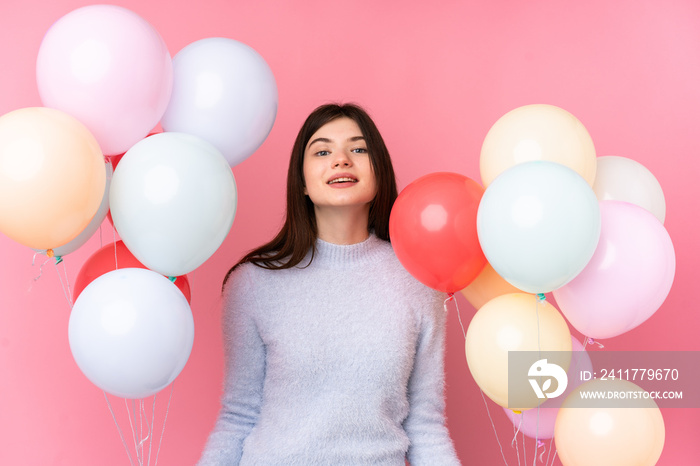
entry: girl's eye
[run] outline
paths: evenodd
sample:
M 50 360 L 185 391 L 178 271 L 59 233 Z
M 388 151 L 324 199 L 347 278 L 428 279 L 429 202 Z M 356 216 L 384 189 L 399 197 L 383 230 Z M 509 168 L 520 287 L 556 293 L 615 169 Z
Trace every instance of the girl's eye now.
M 367 153 L 367 149 L 365 148 L 355 148 L 357 149 L 353 149 L 352 152 L 357 153 Z
M 321 150 L 316 153 L 316 155 L 321 156 L 325 156 L 330 154 L 330 151 L 325 150 Z

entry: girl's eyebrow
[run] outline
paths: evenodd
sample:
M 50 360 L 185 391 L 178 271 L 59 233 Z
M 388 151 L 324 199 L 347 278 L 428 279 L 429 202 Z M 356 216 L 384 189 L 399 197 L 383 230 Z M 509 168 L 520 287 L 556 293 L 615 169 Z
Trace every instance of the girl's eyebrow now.
M 307 148 L 311 147 L 314 144 L 318 142 L 330 143 L 333 142 L 329 139 L 320 137 L 322 138 L 317 138 L 311 141 L 307 146 Z
M 314 144 L 320 142 L 327 143 L 331 143 L 332 141 L 331 139 L 322 137 L 320 137 L 313 140 L 307 145 L 307 149 L 313 145 Z M 348 141 L 353 142 L 361 140 L 365 140 L 364 136 L 355 136 L 350 138 L 349 137 Z

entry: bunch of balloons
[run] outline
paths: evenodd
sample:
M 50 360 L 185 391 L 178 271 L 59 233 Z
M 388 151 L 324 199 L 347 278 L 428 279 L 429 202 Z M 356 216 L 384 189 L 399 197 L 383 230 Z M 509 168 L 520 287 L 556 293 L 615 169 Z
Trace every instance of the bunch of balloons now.
M 508 351 L 562 351 L 574 355 L 564 363 L 564 369 L 591 365 L 581 344 L 571 337 L 567 322 L 589 338 L 615 337 L 644 323 L 661 305 L 671 289 L 675 270 L 675 256 L 672 242 L 664 227 L 665 203 L 661 187 L 649 170 L 633 160 L 621 157 L 597 157 L 592 139 L 583 124 L 568 111 L 551 105 L 537 104 L 517 108 L 502 116 L 488 131 L 479 156 L 482 185 L 454 173 L 433 173 L 417 180 L 402 190 L 391 213 L 390 232 L 396 255 L 409 272 L 429 287 L 453 294 L 459 290 L 477 310 L 465 335 L 465 349 L 469 369 L 482 391 L 505 410 L 509 417 L 525 434 L 541 439 L 556 436 L 557 448 L 568 453 L 560 455 L 564 464 L 606 464 L 605 455 L 619 459 L 645 441 L 654 447 L 634 456 L 635 460 L 614 464 L 654 464 L 660 453 L 659 440 L 663 446 L 663 421 L 655 403 L 643 439 L 630 439 L 624 428 L 639 413 L 637 408 L 625 408 L 610 416 L 617 424 L 603 433 L 581 428 L 582 418 L 591 414 L 588 408 L 575 408 L 580 415 L 559 415 L 561 406 L 576 386 L 570 386 L 557 403 L 548 401 L 531 411 L 508 405 Z M 551 291 L 562 313 L 544 298 Z
M 206 38 L 188 45 L 172 58 L 161 36 L 148 22 L 128 9 L 112 5 L 92 5 L 74 10 L 56 21 L 46 33 L 37 55 L 36 78 L 43 107 L 17 109 L 0 118 L 0 231 L 16 241 L 58 260 L 82 246 L 99 228 L 108 214 L 122 240 L 104 247 L 89 258 L 79 273 L 69 325 L 70 346 L 78 366 L 91 381 L 107 392 L 125 398 L 143 398 L 154 394 L 172 382 L 188 360 L 194 336 L 187 274 L 203 264 L 221 246 L 234 221 L 237 203 L 236 185 L 231 168 L 253 154 L 268 136 L 276 118 L 278 95 L 274 75 L 265 61 L 252 47 L 228 38 Z M 164 131 L 152 134 L 159 122 Z

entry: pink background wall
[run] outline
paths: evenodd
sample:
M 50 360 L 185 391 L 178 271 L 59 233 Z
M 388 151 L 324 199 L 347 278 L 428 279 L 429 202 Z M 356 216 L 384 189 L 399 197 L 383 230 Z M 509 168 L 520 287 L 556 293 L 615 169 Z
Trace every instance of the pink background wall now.
M 355 101 L 367 107 L 377 122 L 392 153 L 401 188 L 423 174 L 438 171 L 456 171 L 479 181 L 478 161 L 481 144 L 490 126 L 507 111 L 529 103 L 547 103 L 562 107 L 577 116 L 589 130 L 599 155 L 619 155 L 637 160 L 651 170 L 664 188 L 667 205 L 666 227 L 676 247 L 677 269 L 674 287 L 661 309 L 641 327 L 604 343 L 606 350 L 700 350 L 697 335 L 700 319 L 696 302 L 698 251 L 698 131 L 700 100 L 700 7 L 699 1 L 597 0 L 584 2 L 540 1 L 351 1 L 299 0 L 259 2 L 210 0 L 115 1 L 142 16 L 160 32 L 173 55 L 193 40 L 222 35 L 253 46 L 271 66 L 279 86 L 279 112 L 272 132 L 258 153 L 234 169 L 239 191 L 238 215 L 226 242 L 209 261 L 190 275 L 196 336 L 190 360 L 176 382 L 158 463 L 184 466 L 195 463 L 216 416 L 222 371 L 218 293 L 223 274 L 241 253 L 269 237 L 281 223 L 286 162 L 296 131 L 312 107 L 330 100 Z M 37 281 L 43 256 L 32 266 L 33 251 L 0 236 L 0 464 L 84 465 L 129 463 L 102 393 L 83 376 L 71 357 L 67 335 L 69 309 L 57 273 L 66 274 L 71 284 L 85 259 L 114 235 L 107 221 L 99 233 L 55 270 L 50 261 Z M 40 105 L 34 71 L 37 49 L 46 30 L 62 15 L 91 2 L 76 0 L 2 2 L 0 13 L 0 114 L 19 108 Z M 481 396 L 467 369 L 456 312 L 451 312 L 448 324 L 447 394 L 449 426 L 464 464 L 503 464 L 499 448 Z M 665 409 L 666 442 L 660 465 L 696 464 L 700 422 L 698 409 Z M 510 447 L 512 427 L 498 406 L 487 403 L 509 464 L 516 464 L 516 451 Z M 131 433 L 123 400 L 112 399 L 113 407 L 132 447 Z M 156 432 L 158 437 L 169 392 L 168 388 L 158 398 Z M 459 307 L 466 322 L 475 311 L 460 296 Z M 534 441 L 528 441 L 530 462 Z

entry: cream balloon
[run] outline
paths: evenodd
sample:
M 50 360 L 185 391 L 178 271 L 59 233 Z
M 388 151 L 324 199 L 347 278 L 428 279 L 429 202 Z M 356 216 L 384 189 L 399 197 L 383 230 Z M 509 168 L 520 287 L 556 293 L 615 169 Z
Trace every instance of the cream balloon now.
M 0 117 L 0 213 L 0 230 L 10 238 L 28 247 L 43 250 L 61 246 L 71 241 L 83 231 L 94 217 L 103 198 L 106 180 L 104 158 L 97 141 L 85 126 L 73 117 L 61 111 L 49 108 L 34 107 L 15 110 Z
M 68 243 L 51 250 L 36 250 L 37 252 L 54 257 L 62 257 L 77 250 L 91 238 L 97 231 L 106 217 L 109 210 L 109 191 L 113 174 L 113 167 L 111 161 L 105 159 L 106 182 L 104 191 L 102 201 L 96 213 L 90 222 L 81 233 Z
M 553 306 L 545 301 L 539 301 L 536 296 L 524 293 L 511 293 L 494 298 L 477 311 L 469 325 L 466 336 L 465 349 L 469 369 L 477 384 L 488 397 L 501 406 L 513 409 L 520 408 L 508 405 L 508 351 L 563 351 L 570 352 L 572 348 L 571 335 L 565 320 Z
M 483 187 L 487 187 L 502 172 L 520 163 L 539 160 L 551 161 L 565 165 L 577 172 L 592 186 L 596 172 L 596 153 L 592 138 L 582 123 L 573 115 L 567 111 L 556 106 L 543 104 L 533 104 L 514 109 L 502 116 L 489 130 L 482 145 L 480 159 L 480 170 Z
M 581 385 L 568 396 L 559 410 L 555 424 L 555 443 L 563 466 L 652 466 L 656 464 L 663 449 L 665 438 L 665 428 L 663 418 L 657 404 L 650 398 L 642 398 L 634 399 L 634 406 L 622 407 L 603 406 L 600 400 L 583 399 L 580 392 L 612 392 L 616 393 L 629 392 L 645 392 L 641 388 L 629 381 L 618 379 L 614 380 L 592 380 Z
M 617 156 L 603 156 L 597 158 L 597 170 L 593 190 L 599 200 L 615 200 L 628 202 L 639 206 L 650 212 L 663 223 L 665 219 L 666 211 L 665 197 L 660 184 L 648 168 L 636 161 L 628 158 Z

